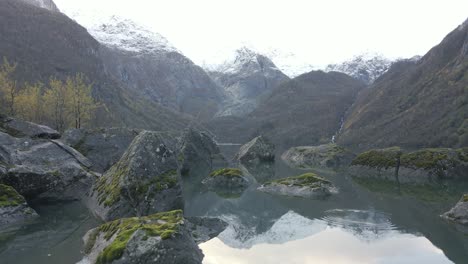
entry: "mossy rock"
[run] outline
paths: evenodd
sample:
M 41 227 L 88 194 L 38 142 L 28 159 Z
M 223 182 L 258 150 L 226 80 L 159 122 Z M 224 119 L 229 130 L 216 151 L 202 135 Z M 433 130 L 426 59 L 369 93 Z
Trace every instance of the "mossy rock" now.
M 13 187 L 1 184 L 0 185 L 0 207 L 15 207 L 23 204 L 26 203 L 24 197 L 19 194 Z
M 120 219 L 106 223 L 88 232 L 85 236 L 85 252 L 87 261 L 94 264 L 130 263 L 147 264 L 164 264 L 168 263 L 181 264 L 198 264 L 202 263 L 203 255 L 196 243 L 192 235 L 192 230 L 198 230 L 196 226 L 183 217 L 182 209 L 171 211 L 158 213 L 147 216 L 126 218 Z M 214 235 L 218 234 L 223 230 L 219 230 Z M 205 229 L 200 230 L 199 234 L 204 234 L 200 231 Z M 209 232 L 214 232 L 217 230 L 212 230 Z
M 464 202 L 468 202 L 468 194 L 464 194 L 462 199 Z
M 326 167 L 330 168 L 339 167 L 345 165 L 349 165 L 352 160 L 355 156 L 352 152 L 336 144 L 323 144 L 325 145 L 313 146 L 305 146 L 295 147 L 291 148 L 282 155 L 282 159 L 288 163 L 291 166 L 298 168 L 303 168 Z
M 398 147 L 390 147 L 392 148 L 380 149 L 376 149 L 367 151 L 360 154 L 352 161 L 351 166 L 357 166 L 355 165 L 361 166 L 377 168 L 384 168 L 386 169 L 398 166 L 399 159 L 402 154 L 402 150 Z
M 317 186 L 321 184 L 331 184 L 331 182 L 322 177 L 321 177 L 314 173 L 308 172 L 310 173 L 305 173 L 301 175 L 284 178 L 266 182 L 265 185 L 272 184 L 278 184 L 290 186 L 310 187 L 314 187 Z
M 212 177 L 217 177 L 221 176 L 228 177 L 232 177 L 236 178 L 244 176 L 241 170 L 236 168 L 223 168 L 221 169 L 216 170 L 212 172 L 211 172 L 209 176 Z

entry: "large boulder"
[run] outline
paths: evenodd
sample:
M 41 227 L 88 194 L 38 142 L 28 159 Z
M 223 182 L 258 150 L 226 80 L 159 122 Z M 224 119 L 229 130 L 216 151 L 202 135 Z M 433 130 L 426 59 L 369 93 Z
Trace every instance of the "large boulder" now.
M 25 121 L 18 119 L 4 116 L 0 116 L 0 131 L 7 133 L 15 137 L 27 137 L 35 139 L 35 138 L 52 139 L 57 139 L 61 136 L 59 132 L 46 126 L 40 125 L 30 122 Z
M 164 264 L 168 263 L 177 264 L 202 264 L 203 254 L 198 247 L 185 223 L 181 209 L 176 211 L 164 212 L 142 217 L 125 218 L 106 223 L 96 228 L 89 231 L 84 237 L 85 245 L 84 251 L 86 255 L 85 259 L 87 263 L 100 264 L 130 264 L 134 263 L 143 264 Z
M 180 163 L 182 175 L 191 175 L 196 174 L 201 175 L 205 175 L 217 167 L 223 167 L 227 165 L 227 162 L 221 153 L 217 144 L 207 133 L 198 131 L 192 128 L 185 131 L 182 137 L 178 158 Z
M 241 147 L 239 151 L 236 155 L 236 159 L 243 163 L 256 163 L 266 161 L 274 161 L 275 157 L 275 147 L 269 140 L 262 136 L 260 136 L 255 138 Z
M 7 230 L 11 230 L 12 227 L 18 227 L 22 224 L 26 222 L 30 221 L 38 217 L 37 213 L 33 209 L 28 206 L 24 197 L 19 194 L 15 189 L 10 186 L 0 184 L 0 232 Z
M 392 148 L 373 150 L 367 151 L 357 156 L 351 164 L 350 173 L 357 177 L 367 177 L 378 178 L 402 183 L 423 184 L 436 184 L 445 179 L 468 179 L 468 174 L 465 172 L 468 171 L 468 148 L 457 149 L 439 148 L 423 149 L 407 153 L 403 153 L 397 146 Z
M 288 150 L 282 155 L 282 159 L 290 165 L 294 167 L 302 168 L 321 167 L 334 167 L 345 166 L 349 165 L 354 157 L 354 154 L 342 147 L 335 144 L 323 144 L 325 145 L 313 146 L 307 146 L 293 147 Z
M 232 168 L 225 168 L 219 169 L 214 171 L 207 177 L 201 182 L 211 189 L 219 189 L 232 190 L 245 189 L 248 185 L 248 180 L 244 177 L 242 172 L 240 169 Z
M 91 170 L 101 173 L 106 171 L 120 159 L 135 137 L 139 134 L 140 130 L 125 128 L 101 128 L 97 129 L 73 129 L 66 131 L 63 135 L 61 141 L 77 150 L 89 159 L 92 163 Z
M 379 149 L 375 149 L 364 152 L 360 154 L 352 161 L 350 166 L 349 171 L 353 176 L 363 178 L 374 178 L 387 180 L 392 181 L 397 181 L 398 170 L 400 157 L 402 154 L 402 150 L 398 147 L 390 147 L 392 148 Z
M 103 175 L 97 179 L 92 189 L 91 198 L 88 204 L 91 210 L 104 221 L 108 221 L 124 217 L 149 215 L 153 213 L 183 208 L 183 204 L 177 158 L 174 150 L 175 140 L 166 134 L 157 132 L 142 131 L 133 141 L 120 160 Z
M 306 173 L 301 175 L 285 178 L 275 180 L 267 182 L 259 187 L 258 190 L 264 192 L 272 194 L 290 196 L 306 198 L 324 198 L 336 192 L 336 189 L 331 182 L 313 173 Z
M 400 165 L 398 173 L 400 181 L 419 182 L 434 181 L 444 179 L 459 179 L 468 180 L 468 148 L 457 149 L 443 148 L 432 148 L 428 149 L 423 149 L 409 153 L 402 154 L 400 160 Z
M 228 224 L 224 221 L 218 218 L 208 217 L 204 217 L 193 216 L 189 217 L 186 217 L 186 224 L 191 233 L 194 240 L 197 244 L 203 243 L 217 236 L 227 228 Z
M 442 217 L 449 220 L 457 223 L 463 225 L 468 225 L 468 194 L 464 194 L 457 204 L 449 211 L 442 215 Z
M 0 164 L 2 167 L 0 170 L 0 183 L 11 186 L 22 195 L 29 199 L 41 198 L 59 200 L 80 199 L 83 195 L 85 189 L 89 188 L 91 176 L 88 170 L 90 163 L 87 159 L 75 150 L 55 140 L 51 140 L 24 138 L 16 138 L 4 133 L 0 132 Z

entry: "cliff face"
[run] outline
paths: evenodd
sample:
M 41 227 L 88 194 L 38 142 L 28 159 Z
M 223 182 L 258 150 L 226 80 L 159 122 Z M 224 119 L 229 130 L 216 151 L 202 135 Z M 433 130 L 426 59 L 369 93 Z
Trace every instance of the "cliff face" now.
M 427 54 L 417 61 L 410 60 L 397 62 L 369 88 L 361 93 L 346 119 L 342 133 L 339 138 L 340 143 L 360 149 L 398 145 L 412 148 L 441 146 L 446 147 L 468 146 L 468 123 L 467 119 L 468 111 L 468 20 L 448 35 L 441 43 L 430 50 Z

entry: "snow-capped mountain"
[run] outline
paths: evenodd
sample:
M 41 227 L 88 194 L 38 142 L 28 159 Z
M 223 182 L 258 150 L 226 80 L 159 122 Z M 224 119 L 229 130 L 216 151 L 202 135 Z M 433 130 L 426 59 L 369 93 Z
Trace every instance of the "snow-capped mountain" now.
M 381 55 L 368 53 L 356 56 L 350 60 L 343 62 L 339 64 L 332 64 L 328 65 L 325 69 L 326 72 L 333 71 L 342 72 L 362 81 L 367 84 L 371 84 L 372 83 L 389 69 L 393 62 L 392 60 L 386 58 Z
M 180 52 L 173 46 L 169 42 L 166 38 L 159 34 L 138 24 L 131 20 L 113 15 L 114 16 L 104 16 L 95 14 L 79 12 L 71 12 L 66 14 L 68 15 L 86 28 L 93 37 L 101 43 L 109 47 L 136 53 L 141 53 L 146 54 L 151 53 Z
M 60 12 L 53 0 L 22 0 L 22 1 L 33 5 L 39 7 L 47 9 L 51 11 L 58 12 Z
M 257 106 L 259 100 L 268 94 L 281 83 L 289 79 L 286 75 L 282 73 L 270 59 L 246 47 L 243 47 L 235 51 L 233 57 L 222 64 L 211 69 L 209 73 L 212 78 L 220 87 L 224 88 L 225 100 L 223 107 L 217 116 L 229 116 L 227 115 L 242 116 L 248 114 Z
M 315 70 L 319 69 L 320 67 L 316 65 L 312 64 L 314 62 L 307 59 L 291 52 L 283 52 L 275 49 L 264 52 L 264 54 L 270 58 L 280 70 L 291 78 L 293 78 L 305 73 Z
M 131 20 L 116 16 L 108 16 L 74 10 L 65 10 L 66 14 L 86 28 L 95 39 L 103 45 L 100 54 L 104 62 L 107 73 L 123 83 L 127 88 L 148 100 L 154 101 L 170 109 L 189 114 L 203 120 L 211 118 L 218 110 L 218 104 L 222 101 L 220 88 L 216 85 L 202 68 L 196 65 L 179 51 L 164 37 L 150 29 L 144 27 Z

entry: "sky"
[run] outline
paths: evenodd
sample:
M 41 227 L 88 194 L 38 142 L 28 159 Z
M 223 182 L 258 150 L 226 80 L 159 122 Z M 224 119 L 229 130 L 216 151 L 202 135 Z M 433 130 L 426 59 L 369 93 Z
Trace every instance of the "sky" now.
M 61 10 L 78 10 L 82 12 L 97 12 L 97 14 L 116 15 L 129 18 L 165 36 L 177 48 L 199 65 L 220 63 L 228 53 L 242 46 L 247 46 L 264 53 L 270 53 L 274 51 L 279 54 L 293 56 L 298 60 L 315 65 L 324 65 L 343 61 L 365 52 L 378 53 L 390 58 L 409 58 L 415 55 L 423 55 L 432 47 L 436 45 L 452 30 L 468 18 L 468 0 L 445 0 L 441 1 L 423 0 L 385 0 L 326 0 L 237 0 L 233 1 L 213 0 L 81 0 L 54 0 Z

